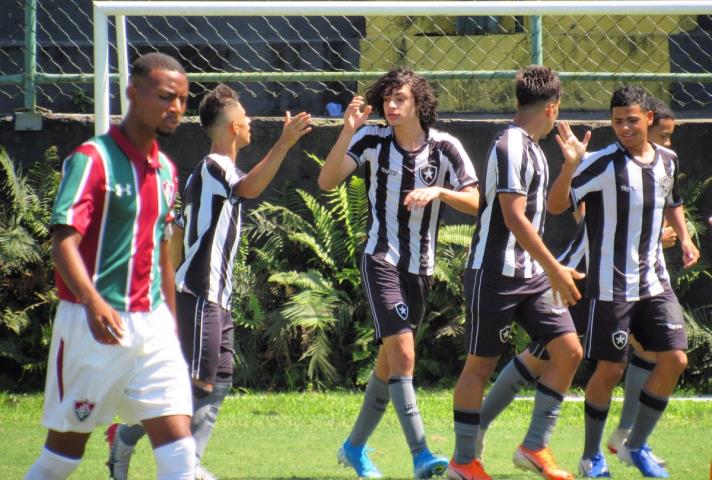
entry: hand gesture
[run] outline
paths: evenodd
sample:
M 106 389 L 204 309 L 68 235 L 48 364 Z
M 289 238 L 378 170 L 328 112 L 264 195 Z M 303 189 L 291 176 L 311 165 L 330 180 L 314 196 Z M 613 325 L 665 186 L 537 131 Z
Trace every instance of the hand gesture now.
M 573 281 L 582 279 L 586 276 L 572 268 L 566 267 L 560 265 L 554 272 L 546 272 L 551 285 L 554 302 L 559 305 L 566 307 L 574 305 L 581 299 L 581 295 Z
M 693 240 L 688 240 L 681 243 L 683 266 L 687 269 L 693 266 L 698 262 L 700 255 L 699 251 L 692 241 Z
M 312 131 L 311 118 L 310 114 L 302 112 L 293 117 L 292 118 L 289 111 L 286 111 L 281 138 L 282 141 L 289 149 L 303 136 Z
M 565 160 L 565 164 L 573 167 L 577 167 L 586 152 L 591 136 L 591 131 L 587 131 L 582 142 L 576 137 L 573 133 L 567 121 L 559 121 L 557 127 L 558 133 L 556 136 L 556 140 L 560 147 Z
M 98 296 L 88 302 L 85 306 L 87 321 L 91 332 L 96 341 L 102 344 L 113 345 L 118 344 L 123 335 L 123 328 L 122 321 L 118 313 L 100 297 Z
M 366 105 L 362 96 L 355 96 L 346 109 L 344 115 L 344 128 L 354 132 L 362 125 L 366 122 L 372 110 L 371 105 Z
M 675 245 L 677 239 L 677 235 L 672 227 L 666 225 L 663 227 L 661 240 L 663 248 L 669 248 Z
M 409 211 L 419 208 L 423 208 L 429 204 L 433 200 L 439 198 L 441 191 L 441 187 L 429 187 L 425 188 L 413 189 L 406 197 L 403 203 Z

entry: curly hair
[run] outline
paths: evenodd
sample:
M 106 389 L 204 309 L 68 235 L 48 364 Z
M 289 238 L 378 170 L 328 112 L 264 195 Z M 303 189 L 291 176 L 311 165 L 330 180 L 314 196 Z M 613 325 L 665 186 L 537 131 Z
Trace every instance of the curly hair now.
M 525 107 L 544 102 L 554 102 L 560 99 L 562 94 L 563 89 L 557 73 L 548 67 L 537 65 L 531 65 L 518 71 L 515 78 L 515 87 L 517 102 L 520 107 Z
M 397 68 L 390 71 L 380 78 L 372 85 L 368 89 L 365 94 L 367 103 L 373 107 L 381 117 L 385 117 L 383 105 L 385 96 L 389 95 L 395 90 L 406 85 L 410 86 L 415 100 L 416 107 L 418 111 L 420 123 L 423 129 L 427 129 L 437 122 L 437 111 L 438 101 L 432 88 L 426 79 L 416 74 L 408 68 Z
M 235 90 L 224 84 L 220 84 L 202 98 L 199 107 L 199 114 L 201 125 L 207 132 L 215 123 L 218 117 L 222 114 L 226 107 L 239 105 L 239 95 Z
M 648 96 L 642 87 L 630 85 L 619 88 L 612 95 L 610 106 L 611 111 L 616 107 L 627 107 L 637 105 L 639 105 L 642 111 L 646 112 L 650 110 Z

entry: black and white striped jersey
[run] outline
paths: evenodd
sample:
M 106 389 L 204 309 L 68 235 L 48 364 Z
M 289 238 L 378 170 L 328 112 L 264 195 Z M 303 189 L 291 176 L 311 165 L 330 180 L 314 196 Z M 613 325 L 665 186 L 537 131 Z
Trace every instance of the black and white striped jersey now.
M 557 257 L 557 261 L 561 264 L 567 267 L 576 269 L 582 273 L 586 272 L 585 252 L 588 247 L 587 242 L 585 219 L 585 215 L 578 223 L 576 233 L 572 240 L 561 252 Z
M 605 301 L 634 301 L 659 294 L 670 287 L 661 243 L 664 209 L 681 205 L 682 200 L 677 189 L 678 161 L 675 152 L 651 143 L 655 151 L 654 160 L 649 164 L 642 164 L 636 160 L 617 142 L 601 150 L 586 156 L 573 177 L 570 194 L 573 206 L 584 200 L 586 204 L 585 217 L 589 249 L 586 296 Z
M 495 137 L 488 153 L 485 166 L 484 184 L 480 186 L 480 210 L 467 264 L 468 268 L 494 271 L 508 277 L 523 278 L 531 278 L 544 272 L 542 268 L 518 242 L 505 223 L 500 203 L 497 197 L 498 193 L 512 193 L 526 196 L 525 214 L 541 237 L 544 231 L 546 212 L 546 200 L 548 177 L 548 165 L 544 154 L 539 145 L 520 127 L 510 124 Z
M 405 151 L 396 143 L 392 126 L 365 126 L 354 135 L 347 153 L 360 166 L 365 164 L 365 177 L 369 207 L 369 212 L 365 253 L 383 258 L 401 270 L 417 274 L 432 275 L 434 268 L 434 256 L 441 201 L 436 199 L 424 208 L 410 211 L 402 204 L 408 193 L 415 189 L 436 186 L 442 187 L 448 185 L 457 190 L 477 184 L 477 177 L 472 163 L 460 142 L 451 135 L 431 128 L 427 133 L 427 141 L 416 151 Z
M 180 220 L 184 229 L 184 250 L 185 256 L 176 273 L 176 288 L 180 291 L 214 302 L 229 310 L 232 284 L 233 261 L 239 244 L 241 229 L 241 207 L 242 199 L 236 192 L 238 184 L 245 176 L 228 156 L 209 154 L 195 168 L 186 183 Z

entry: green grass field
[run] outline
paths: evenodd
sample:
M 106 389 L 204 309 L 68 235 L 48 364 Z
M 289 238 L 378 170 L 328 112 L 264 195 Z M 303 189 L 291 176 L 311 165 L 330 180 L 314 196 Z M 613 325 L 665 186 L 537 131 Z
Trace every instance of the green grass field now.
M 221 479 L 261 479 L 353 478 L 352 472 L 336 464 L 335 451 L 347 434 L 360 406 L 360 393 L 250 394 L 227 398 L 203 463 Z M 712 402 L 672 401 L 651 442 L 655 452 L 667 460 L 672 478 L 690 480 L 708 480 L 712 454 Z M 39 423 L 42 403 L 41 395 L 23 396 L 0 394 L 0 475 L 2 479 L 21 479 L 43 444 L 45 432 Z M 511 462 L 512 452 L 525 433 L 532 401 L 522 400 L 515 403 L 491 426 L 486 446 L 485 460 L 488 471 L 496 479 L 533 479 L 538 477 L 515 469 Z M 394 411 L 390 408 L 370 442 L 373 460 L 388 478 L 413 478 L 410 458 Z M 453 447 L 451 391 L 420 391 L 419 406 L 425 422 L 430 450 L 450 456 Z M 566 402 L 551 444 L 561 465 L 572 470 L 576 467 L 583 443 L 583 403 Z M 107 451 L 101 429 L 96 431 L 89 443 L 84 460 L 72 478 L 93 480 L 109 477 L 104 464 Z M 147 439 L 141 441 L 132 462 L 131 479 L 155 479 L 154 463 Z M 608 455 L 612 476 L 619 479 L 641 478 L 637 471 L 621 464 L 613 456 Z M 614 402 L 606 435 L 611 431 L 619 412 L 621 402 Z

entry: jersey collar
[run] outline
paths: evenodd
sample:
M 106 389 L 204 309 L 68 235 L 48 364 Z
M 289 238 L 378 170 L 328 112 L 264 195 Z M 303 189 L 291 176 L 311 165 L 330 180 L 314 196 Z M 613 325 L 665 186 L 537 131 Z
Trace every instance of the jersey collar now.
M 150 167 L 156 169 L 160 167 L 160 163 L 158 154 L 159 150 L 157 141 L 153 141 L 148 157 L 144 157 L 142 153 L 138 151 L 125 135 L 118 125 L 112 125 L 109 130 L 109 134 L 116 144 L 131 161 L 138 165 L 146 164 Z

